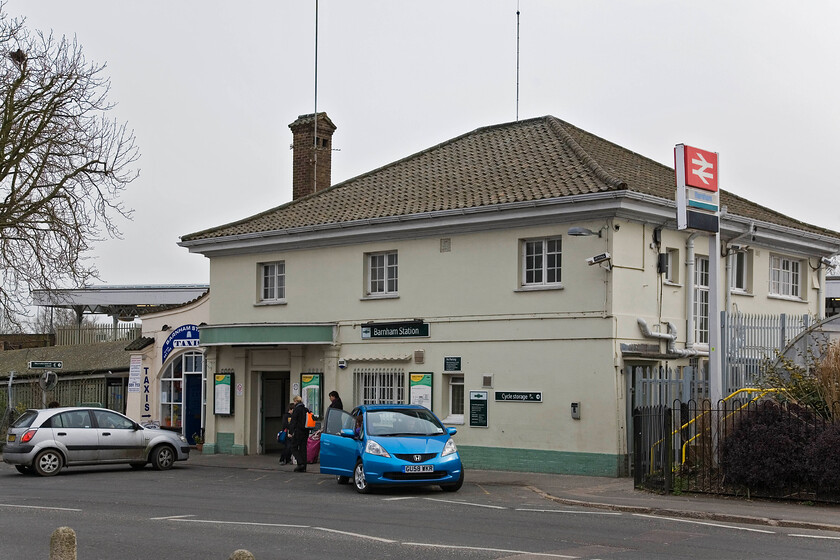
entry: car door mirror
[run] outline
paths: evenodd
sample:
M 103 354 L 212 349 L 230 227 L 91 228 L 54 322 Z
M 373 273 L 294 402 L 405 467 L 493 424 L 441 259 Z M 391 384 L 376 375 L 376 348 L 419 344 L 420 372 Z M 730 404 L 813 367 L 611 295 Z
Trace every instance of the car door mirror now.
M 457 428 L 453 427 L 447 427 L 446 429 L 447 433 L 451 436 L 455 435 L 457 432 Z
M 339 434 L 343 437 L 347 437 L 351 438 L 355 437 L 355 435 L 354 430 L 350 429 L 341 429 Z

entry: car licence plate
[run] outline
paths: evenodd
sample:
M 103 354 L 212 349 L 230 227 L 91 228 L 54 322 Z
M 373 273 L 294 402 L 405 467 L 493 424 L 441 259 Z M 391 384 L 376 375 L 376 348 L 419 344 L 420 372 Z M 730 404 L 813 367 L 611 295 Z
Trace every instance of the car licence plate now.
M 434 465 L 404 465 L 404 473 L 417 473 L 434 472 Z
M 14 434 L 8 434 L 7 441 L 10 442 L 14 442 L 16 438 L 16 435 Z

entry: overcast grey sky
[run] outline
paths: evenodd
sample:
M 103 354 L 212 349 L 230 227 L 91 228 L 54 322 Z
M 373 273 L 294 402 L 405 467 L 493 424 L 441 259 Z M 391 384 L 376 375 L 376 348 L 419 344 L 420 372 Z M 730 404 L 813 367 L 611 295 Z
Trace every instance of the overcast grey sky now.
M 655 160 L 673 166 L 673 146 L 680 142 L 720 153 L 720 187 L 809 223 L 840 231 L 837 161 L 840 157 L 840 32 L 840 1 L 708 0 L 697 2 L 654 0 L 319 0 L 318 111 L 326 111 L 338 128 L 334 137 L 333 182 L 342 181 L 477 128 L 516 120 L 516 9 L 520 9 L 519 119 L 552 115 Z M 106 62 L 112 83 L 111 100 L 119 104 L 113 114 L 135 130 L 141 153 L 141 177 L 130 186 L 124 202 L 135 211 L 134 221 L 121 224 L 125 239 L 100 243 L 94 256 L 107 284 L 207 283 L 208 261 L 177 246 L 179 236 L 253 215 L 291 200 L 291 121 L 314 110 L 315 0 L 7 0 L 8 15 L 26 17 L 29 27 L 77 37 L 90 61 Z

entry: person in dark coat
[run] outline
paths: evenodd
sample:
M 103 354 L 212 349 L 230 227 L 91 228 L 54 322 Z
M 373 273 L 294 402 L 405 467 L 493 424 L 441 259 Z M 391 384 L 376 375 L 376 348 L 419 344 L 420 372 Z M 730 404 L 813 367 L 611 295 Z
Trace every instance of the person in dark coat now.
M 334 408 L 339 410 L 343 410 L 343 404 L 340 397 L 338 392 L 333 390 L 328 395 L 331 401 L 329 408 Z
M 307 456 L 307 446 L 309 430 L 306 426 L 307 416 L 307 410 L 302 401 L 300 396 L 293 397 L 294 406 L 289 424 L 289 435 L 292 439 L 292 452 L 296 460 L 297 465 L 293 472 L 306 472 Z
M 283 442 L 283 446 L 279 462 L 281 465 L 285 465 L 291 462 L 292 446 L 289 430 L 289 426 L 292 413 L 295 405 L 294 401 L 288 405 L 288 411 L 283 415 L 281 423 L 281 432 L 286 432 L 286 437 Z

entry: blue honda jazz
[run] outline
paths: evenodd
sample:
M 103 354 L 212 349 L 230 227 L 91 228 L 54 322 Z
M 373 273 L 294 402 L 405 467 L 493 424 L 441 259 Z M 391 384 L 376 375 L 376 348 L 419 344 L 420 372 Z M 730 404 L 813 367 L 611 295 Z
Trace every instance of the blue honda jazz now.
M 452 437 L 457 431 L 454 427 L 445 427 L 435 415 L 425 407 L 417 405 L 380 404 L 360 406 L 350 412 L 329 408 L 320 439 L 320 473 L 335 474 L 340 485 L 352 480 L 358 493 L 366 493 L 374 486 L 438 485 L 445 491 L 453 492 L 460 489 L 464 480 L 464 471 L 458 451 Z

